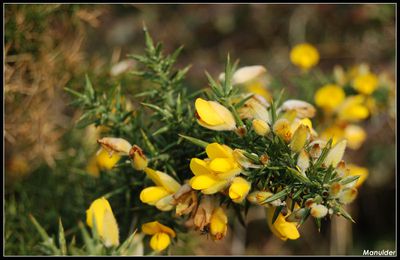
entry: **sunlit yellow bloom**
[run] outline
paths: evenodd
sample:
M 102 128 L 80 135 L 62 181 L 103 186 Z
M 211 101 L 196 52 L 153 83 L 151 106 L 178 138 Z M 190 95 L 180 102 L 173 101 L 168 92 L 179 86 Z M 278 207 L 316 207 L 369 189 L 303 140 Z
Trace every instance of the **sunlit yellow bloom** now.
M 332 139 L 332 145 L 334 145 L 340 140 L 344 138 L 344 132 L 343 128 L 339 125 L 337 124 L 335 124 L 327 128 L 323 131 L 321 133 L 321 137 L 322 139 L 327 141 L 330 139 Z
M 253 97 L 248 100 L 245 103 L 238 111 L 239 115 L 243 120 L 243 118 L 254 119 L 259 119 L 268 122 L 270 121 L 269 116 L 269 114 L 265 106 L 259 101 L 255 98 Z
M 173 239 L 176 235 L 175 231 L 168 227 L 158 222 L 159 221 L 155 221 L 153 222 L 149 222 L 142 225 L 142 232 L 148 235 L 152 235 L 152 237 L 150 241 L 150 247 L 154 250 L 158 252 L 159 252 L 167 248 L 171 242 L 171 236 Z
M 299 238 L 300 234 L 296 226 L 296 222 L 288 222 L 286 221 L 284 216 L 280 213 L 277 218 L 276 220 L 272 225 L 272 221 L 275 210 L 275 208 L 269 208 L 267 209 L 266 210 L 267 218 L 267 222 L 270 229 L 275 236 L 284 241 L 288 239 L 295 240 Z
M 369 73 L 362 75 L 358 75 L 353 81 L 353 86 L 358 92 L 363 94 L 368 95 L 372 94 L 376 89 L 378 86 L 378 78 L 375 74 L 371 73 Z
M 354 164 L 351 164 L 347 165 L 348 169 L 349 169 L 348 176 L 360 176 L 356 183 L 354 187 L 357 188 L 358 188 L 364 183 L 367 178 L 369 173 L 367 168 L 361 167 Z
M 296 130 L 293 135 L 292 139 L 289 145 L 292 151 L 297 152 L 298 152 L 303 148 L 306 143 L 309 133 L 310 132 L 309 127 L 303 124 L 300 124 L 300 125 Z
M 270 127 L 269 126 L 264 120 L 259 119 L 255 119 L 252 121 L 252 125 L 254 130 L 258 135 L 263 136 L 267 135 L 270 131 Z
M 207 101 L 198 97 L 195 102 L 196 113 L 197 121 L 200 125 L 206 128 L 213 130 L 221 131 L 226 130 L 235 130 L 236 126 L 235 120 L 231 112 L 226 108 L 217 102 L 213 101 Z
M 241 177 L 235 177 L 232 181 L 232 182 L 229 189 L 229 197 L 236 203 L 241 203 L 246 197 L 249 192 L 251 187 L 251 183 L 248 182 L 248 181 Z
M 359 149 L 365 140 L 367 135 L 365 131 L 362 127 L 355 125 L 348 125 L 344 130 L 344 138 L 348 141 L 347 145 L 350 149 L 354 149 L 355 150 Z
M 134 169 L 142 171 L 143 170 L 147 167 L 148 163 L 148 161 L 142 150 L 139 146 L 135 145 L 130 149 L 129 153 L 129 157 L 130 157 L 132 161 L 132 165 L 134 168 Z
M 332 112 L 343 102 L 345 98 L 345 94 L 343 90 L 340 86 L 333 84 L 327 84 L 317 90 L 314 97 L 315 103 L 318 106 L 322 108 L 327 112 Z
M 292 135 L 290 123 L 287 119 L 281 118 L 282 119 L 278 119 L 273 126 L 273 130 L 276 135 L 280 137 L 286 142 L 290 142 Z
M 324 163 L 326 166 L 330 166 L 336 167 L 340 161 L 341 161 L 344 154 L 345 148 L 346 148 L 347 140 L 341 140 L 334 146 L 330 149 L 324 161 Z
M 164 211 L 168 211 L 173 209 L 173 194 L 177 192 L 181 188 L 180 184 L 167 174 L 159 171 L 156 171 L 150 168 L 145 168 L 145 172 L 147 175 L 157 186 L 148 187 L 142 190 L 140 194 L 140 200 L 144 203 L 155 206 L 160 210 Z
M 113 213 L 110 205 L 108 201 L 104 197 L 95 200 L 90 206 L 86 213 L 86 219 L 87 225 L 93 228 L 94 222 L 95 220 L 95 225 L 97 229 L 98 234 L 102 239 L 107 247 L 112 246 L 119 246 L 119 233 L 118 226 Z
M 353 96 L 346 98 L 346 99 L 338 108 L 337 114 L 339 119 L 346 121 L 356 122 L 366 118 L 369 116 L 369 111 L 367 107 L 365 105 L 365 100 L 364 96 L 360 95 L 355 95 L 357 96 Z
M 129 142 L 124 139 L 120 138 L 109 137 L 105 137 L 98 140 L 97 141 L 102 147 L 105 150 L 111 155 L 115 153 L 121 155 L 128 155 L 130 150 L 132 146 Z
M 210 232 L 213 237 L 213 239 L 218 240 L 220 240 L 226 236 L 228 219 L 224 211 L 221 207 L 215 208 L 211 216 L 210 225 Z
M 300 125 L 308 126 L 309 134 L 314 137 L 318 136 L 318 134 L 315 130 L 312 125 L 312 121 L 308 118 L 298 119 L 299 118 L 294 118 L 290 126 L 292 134 L 293 133 L 297 130 Z
M 204 160 L 193 158 L 190 163 L 190 168 L 195 176 L 191 178 L 189 183 L 194 190 L 201 190 L 205 194 L 212 194 L 224 189 L 228 185 L 230 180 L 241 172 L 241 167 L 236 161 L 233 155 L 233 150 L 227 146 L 216 143 L 211 143 L 206 148 L 206 152 L 209 158 Z
M 297 44 L 291 51 L 290 54 L 290 59 L 293 64 L 299 67 L 304 70 L 307 70 L 315 66 L 319 61 L 319 53 L 317 49 L 312 45 L 307 43 Z

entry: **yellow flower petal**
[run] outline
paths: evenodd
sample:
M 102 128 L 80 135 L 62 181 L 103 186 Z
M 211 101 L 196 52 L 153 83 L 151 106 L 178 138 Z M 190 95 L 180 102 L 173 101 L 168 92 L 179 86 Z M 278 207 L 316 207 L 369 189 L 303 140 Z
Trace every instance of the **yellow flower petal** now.
M 195 102 L 195 107 L 198 114 L 202 121 L 203 121 L 207 124 L 213 126 L 217 125 L 224 124 L 224 120 L 218 115 L 220 114 L 215 113 L 214 108 L 215 107 L 211 106 L 210 102 L 200 98 L 197 98 Z
M 347 145 L 350 149 L 354 149 L 355 150 L 359 149 L 365 140 L 367 135 L 365 131 L 362 127 L 355 125 L 349 125 L 345 128 L 344 132 L 344 136 L 347 140 L 348 141 Z
M 109 170 L 111 169 L 117 164 L 121 157 L 120 155 L 114 153 L 111 157 L 106 150 L 102 149 L 100 149 L 97 154 L 97 166 L 98 164 L 99 168 Z
M 210 162 L 209 167 L 212 170 L 218 173 L 222 173 L 230 171 L 233 167 L 234 162 L 231 158 L 231 160 L 223 158 L 217 158 L 215 159 L 214 159 Z
M 209 174 L 211 173 L 207 166 L 207 163 L 203 160 L 196 158 L 192 158 L 190 164 L 190 168 L 194 175 L 200 175 Z
M 145 168 L 145 172 L 147 175 L 156 185 L 164 187 L 168 192 L 173 193 L 177 192 L 180 188 L 180 184 L 172 178 L 172 177 L 165 173 L 160 171 L 156 171 L 150 168 Z
M 196 190 L 200 190 L 209 188 L 218 183 L 218 180 L 214 177 L 212 175 L 208 175 L 199 175 L 192 178 L 191 177 L 190 183 L 191 187 Z
M 369 115 L 369 111 L 365 104 L 365 97 L 361 95 L 355 95 L 357 96 L 353 96 L 346 98 L 346 99 L 340 107 L 338 107 L 338 115 L 339 119 L 346 121 L 354 121 L 356 122 L 364 119 L 368 117 Z
M 272 225 L 272 221 L 275 210 L 275 208 L 268 208 L 266 209 L 267 217 L 267 222 L 270 229 L 272 233 L 280 239 L 284 241 L 288 239 L 294 240 L 299 238 L 300 236 L 295 222 L 287 222 L 281 213 L 278 216 L 274 223 Z
M 212 186 L 208 188 L 202 190 L 202 193 L 207 195 L 212 194 L 214 194 L 222 190 L 228 185 L 228 181 L 224 180 L 220 181 L 219 181 Z
M 232 153 L 233 151 L 230 147 L 216 143 L 212 143 L 208 145 L 207 144 L 206 151 L 207 155 L 210 159 L 223 158 L 231 158 L 233 157 Z
M 103 224 L 103 239 L 106 247 L 114 246 L 118 246 L 119 244 L 119 232 L 118 225 L 114 216 L 112 212 L 107 210 L 104 215 Z
M 306 142 L 310 131 L 309 130 L 308 126 L 301 124 L 294 133 L 291 141 L 289 145 L 292 151 L 297 152 L 299 152 L 304 146 Z
M 367 178 L 369 173 L 367 168 L 361 167 L 354 164 L 349 164 L 347 166 L 349 170 L 349 176 L 360 176 L 355 185 L 355 188 L 357 188 L 361 186 L 365 181 Z
M 154 205 L 161 199 L 171 194 L 164 188 L 159 186 L 151 186 L 153 187 L 149 187 L 142 190 L 140 194 L 140 200 L 144 203 L 151 204 L 149 205 Z
M 157 221 L 152 221 L 154 222 L 149 222 L 142 225 L 142 232 L 149 235 L 153 235 L 157 233 L 162 232 L 168 234 L 173 237 L 177 236 L 176 235 L 175 231 L 168 227 L 162 224 Z
M 330 166 L 331 165 L 334 167 L 336 167 L 338 163 L 342 160 L 346 146 L 347 142 L 346 140 L 343 140 L 339 142 L 331 149 L 330 149 L 324 161 L 324 163 L 326 166 Z
M 159 233 L 155 233 L 157 234 L 153 235 L 150 241 L 150 245 L 152 249 L 159 252 L 167 248 L 169 245 L 171 241 L 169 236 L 166 234 L 161 232 Z

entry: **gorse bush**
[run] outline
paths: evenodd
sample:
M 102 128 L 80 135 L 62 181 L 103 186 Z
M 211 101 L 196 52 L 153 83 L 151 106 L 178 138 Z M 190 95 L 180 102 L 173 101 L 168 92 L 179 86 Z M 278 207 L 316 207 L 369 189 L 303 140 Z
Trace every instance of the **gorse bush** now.
M 301 236 L 299 229 L 306 220 L 311 218 L 320 230 L 323 219 L 339 216 L 354 221 L 344 207 L 356 198 L 360 175 L 354 173 L 342 159 L 348 142 L 343 136 L 334 141 L 330 138 L 321 139 L 311 120 L 318 112 L 314 106 L 308 102 L 294 99 L 284 100 L 283 89 L 276 98 L 264 87 L 270 76 L 262 65 L 238 68 L 238 62 L 232 63 L 228 54 L 224 71 L 217 80 L 206 73 L 210 88 L 191 93 L 185 84 L 185 76 L 190 67 L 176 69 L 174 65 L 182 48 L 165 57 L 161 43 L 155 44 L 145 28 L 146 49 L 144 55 L 129 56 L 140 64 L 140 69 L 131 73 L 149 84 L 145 91 L 134 94 L 135 102 L 131 104 L 121 86 L 112 87 L 110 93 L 98 93 L 87 76 L 85 90 L 81 93 L 67 89 L 75 98 L 74 103 L 82 108 L 83 113 L 78 122 L 78 128 L 94 124 L 102 133 L 97 141 L 101 150 L 88 162 L 87 172 L 110 182 L 114 188 L 107 194 L 93 201 L 87 211 L 86 223 L 92 229 L 93 237 L 89 237 L 85 228 L 81 225 L 84 242 L 83 248 L 67 250 L 63 239 L 59 243 L 60 249 L 52 242 L 47 241 L 47 246 L 53 254 L 132 254 L 165 253 L 169 245 L 178 241 L 181 235 L 191 230 L 206 233 L 214 240 L 222 240 L 229 232 L 229 224 L 236 218 L 245 226 L 245 217 L 250 207 L 264 207 L 266 215 L 265 223 L 274 235 L 283 240 L 295 240 Z M 293 63 L 305 73 L 318 63 L 319 57 L 318 51 L 308 43 L 295 47 L 290 56 Z M 336 87 L 326 86 L 316 94 L 316 104 L 330 116 L 334 116 L 335 107 L 344 100 L 344 93 L 335 94 Z M 107 199 L 126 191 L 129 198 L 123 210 L 111 205 Z M 360 87 L 367 79 L 356 80 L 357 89 L 371 93 L 371 87 Z M 113 211 L 125 212 L 123 225 L 116 220 Z M 363 112 L 351 108 L 342 113 L 338 110 L 339 117 L 347 112 L 356 116 Z M 145 249 L 138 250 L 142 239 L 146 242 Z M 141 238 L 132 242 L 135 235 Z

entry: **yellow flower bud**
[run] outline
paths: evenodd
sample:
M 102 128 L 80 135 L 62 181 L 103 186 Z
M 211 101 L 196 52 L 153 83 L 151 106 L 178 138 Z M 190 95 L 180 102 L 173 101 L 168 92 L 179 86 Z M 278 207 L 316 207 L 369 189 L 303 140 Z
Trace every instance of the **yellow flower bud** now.
M 152 235 L 152 237 L 150 241 L 150 247 L 154 250 L 158 252 L 162 251 L 168 247 L 171 241 L 170 237 L 175 237 L 176 235 L 175 231 L 168 227 L 156 221 L 152 222 L 149 222 L 142 225 L 142 232 L 148 235 Z
M 213 101 L 207 101 L 198 97 L 195 102 L 196 114 L 197 122 L 202 126 L 209 129 L 219 131 L 230 130 L 234 130 L 236 127 L 236 123 L 234 118 L 231 112 L 226 108 L 217 102 Z
M 334 183 L 332 183 L 330 187 L 330 192 L 329 192 L 331 197 L 336 198 L 337 198 L 342 190 L 343 186 L 340 183 L 336 182 Z
M 368 95 L 372 94 L 376 89 L 378 86 L 378 78 L 375 74 L 371 73 L 366 73 L 368 74 L 360 75 L 359 75 L 354 79 L 353 84 L 354 89 L 356 89 L 359 93 L 363 94 Z
M 252 125 L 254 130 L 257 134 L 261 136 L 265 136 L 270 132 L 270 128 L 268 124 L 264 121 L 259 119 L 255 119 L 252 121 Z
M 96 228 L 99 235 L 104 242 L 107 247 L 114 246 L 119 246 L 119 232 L 117 223 L 114 216 L 110 205 L 108 201 L 104 197 L 95 200 L 90 206 L 86 213 L 87 216 L 86 221 L 89 227 L 93 228 L 94 222 L 95 221 Z
M 97 152 L 96 157 L 96 162 L 99 168 L 102 169 L 109 170 L 113 168 L 118 162 L 120 160 L 121 156 L 117 154 L 113 154 L 110 156 L 108 152 L 102 148 Z
M 130 149 L 129 154 L 129 156 L 131 159 L 132 164 L 133 168 L 137 170 L 142 171 L 147 167 L 148 163 L 148 161 L 142 150 L 139 146 L 135 145 Z
M 289 145 L 292 151 L 295 152 L 299 152 L 304 147 L 307 140 L 309 134 L 309 130 L 308 126 L 301 124 L 294 133 L 291 141 Z
M 111 155 L 115 153 L 121 155 L 128 155 L 130 150 L 132 146 L 129 142 L 124 139 L 120 138 L 106 137 L 103 138 L 96 141 L 102 146 L 103 150 L 104 149 Z
M 324 163 L 326 166 L 330 166 L 331 165 L 334 167 L 336 167 L 339 162 L 341 161 L 344 154 L 347 142 L 346 140 L 341 140 L 343 141 L 338 142 L 328 153 L 324 161 Z
M 214 240 L 219 240 L 223 239 L 226 235 L 227 231 L 227 227 L 228 219 L 224 211 L 221 207 L 215 208 L 211 216 L 210 223 L 210 232 L 213 237 Z
M 233 202 L 234 201 L 236 203 L 241 203 L 245 198 L 249 192 L 251 187 L 251 185 L 248 181 L 243 178 L 239 177 L 235 177 L 232 182 L 229 189 L 229 195 Z
M 328 211 L 327 207 L 321 204 L 314 204 L 311 208 L 310 214 L 314 217 L 317 218 L 322 218 L 326 216 L 328 212 Z
M 314 99 L 316 105 L 322 108 L 327 112 L 331 112 L 335 109 L 344 101 L 345 97 L 345 93 L 341 87 L 337 85 L 333 84 L 327 84 L 316 91 Z
M 289 142 L 291 140 L 292 134 L 290 130 L 290 124 L 288 120 L 286 119 L 278 119 L 275 123 L 273 127 L 273 130 L 275 134 L 282 138 L 285 142 Z
M 297 44 L 291 51 L 290 54 L 290 59 L 293 64 L 304 70 L 308 70 L 316 65 L 319 61 L 319 53 L 317 49 L 312 45 L 307 43 Z

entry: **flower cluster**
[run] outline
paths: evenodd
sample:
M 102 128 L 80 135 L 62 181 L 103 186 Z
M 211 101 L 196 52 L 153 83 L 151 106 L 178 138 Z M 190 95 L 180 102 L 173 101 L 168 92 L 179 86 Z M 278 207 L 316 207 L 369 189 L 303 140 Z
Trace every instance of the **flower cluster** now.
M 235 217 L 240 218 L 250 205 L 261 207 L 266 211 L 266 222 L 272 233 L 282 240 L 299 239 L 301 226 L 311 215 L 319 226 L 323 218 L 339 215 L 351 220 L 351 216 L 344 210 L 344 205 L 352 202 L 357 197 L 357 189 L 365 179 L 364 169 L 345 163 L 342 159 L 347 145 L 352 142 L 341 137 L 336 140 L 322 138 L 314 128 L 312 121 L 318 111 L 311 103 L 294 99 L 283 101 L 281 97 L 274 99 L 267 86 L 271 80 L 266 69 L 261 65 L 236 68 L 237 64 L 231 65 L 228 57 L 225 72 L 219 75 L 219 81 L 207 74 L 210 86 L 201 97 L 188 97 L 179 82 L 186 71 L 180 71 L 167 78 L 168 71 L 162 71 L 173 63 L 170 57 L 161 59 L 159 48 L 154 46 L 150 37 L 146 33 L 147 55 L 135 58 L 147 66 L 148 72 L 136 73 L 159 84 L 164 96 L 159 97 L 153 92 L 139 94 L 150 97 L 141 104 L 153 110 L 152 119 L 162 122 L 151 132 L 151 126 L 138 129 L 140 137 L 133 136 L 125 139 L 122 129 L 114 137 L 107 136 L 99 139 L 100 150 L 95 161 L 88 164 L 98 166 L 98 170 L 127 169 L 117 165 L 121 158 L 128 159 L 121 165 L 129 165 L 139 193 L 137 197 L 146 210 L 159 213 L 145 215 L 139 222 L 142 233 L 150 236 L 149 247 L 156 252 L 163 251 L 178 238 L 181 231 L 189 229 L 209 234 L 214 240 L 220 240 L 229 234 L 229 222 Z M 337 85 L 328 85 L 316 92 L 316 105 L 328 114 L 335 114 L 339 119 L 364 118 L 363 106 L 356 97 L 347 97 Z M 108 246 L 118 245 L 118 227 L 109 203 L 104 197 L 94 201 L 87 212 L 87 225 L 93 226 L 94 221 L 101 237 Z M 318 63 L 319 55 L 313 46 L 305 44 L 295 47 L 290 56 L 291 61 L 306 71 Z M 368 77 L 355 80 L 355 89 L 362 89 L 363 94 L 370 94 L 374 87 Z M 130 128 L 125 132 L 127 136 L 131 132 Z

